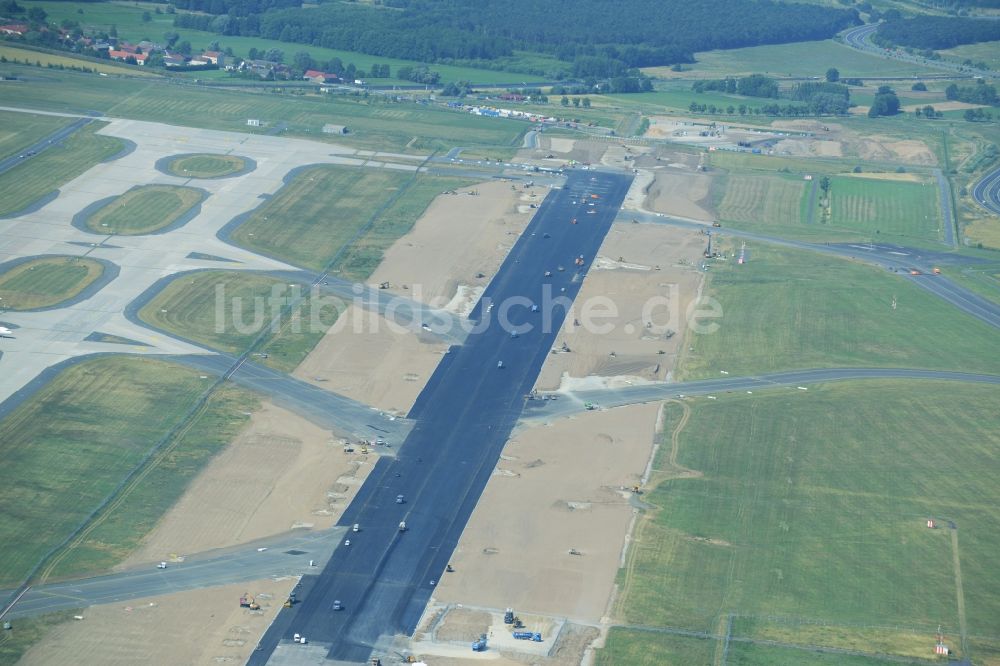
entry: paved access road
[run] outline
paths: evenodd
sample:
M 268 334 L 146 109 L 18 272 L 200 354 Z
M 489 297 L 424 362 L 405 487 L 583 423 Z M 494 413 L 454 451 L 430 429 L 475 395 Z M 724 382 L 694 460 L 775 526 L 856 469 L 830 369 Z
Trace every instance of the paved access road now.
M 346 532 L 342 527 L 329 530 L 295 532 L 245 544 L 233 548 L 205 553 L 181 562 L 170 562 L 165 570 L 152 565 L 109 575 L 30 588 L 6 617 L 15 618 L 94 605 L 129 601 L 135 599 L 208 587 L 268 578 L 300 575 L 310 570 L 309 561 L 321 567 Z
M 945 275 L 933 275 L 933 268 L 985 262 L 981 259 L 954 254 L 887 244 L 823 244 L 791 240 L 727 227 L 721 230 L 709 229 L 714 233 L 763 242 L 769 244 L 808 250 L 865 261 L 882 267 L 899 275 L 963 311 L 995 327 L 1000 328 L 1000 305 L 983 297 L 951 280 Z M 708 229 L 704 223 L 674 218 L 659 214 L 631 212 L 621 214 L 620 221 L 631 220 L 662 224 L 704 231 Z M 920 274 L 912 275 L 911 270 L 916 270 Z
M 17 154 L 0 160 L 0 174 L 1 174 L 28 160 L 52 146 L 60 143 L 84 126 L 93 121 L 89 118 L 83 118 L 77 120 L 41 139 L 34 144 L 24 149 Z
M 1000 376 L 958 372 L 895 368 L 828 368 L 798 370 L 747 377 L 732 377 L 684 382 L 654 382 L 619 388 L 584 390 L 565 393 L 549 392 L 537 394 L 528 404 L 524 413 L 525 419 L 549 419 L 584 411 L 588 403 L 601 408 L 609 408 L 681 397 L 785 387 L 808 387 L 815 384 L 836 381 L 873 379 L 929 380 L 1000 384 Z
M 322 647 L 328 659 L 363 663 L 377 646 L 385 646 L 393 634 L 411 634 L 491 474 L 566 314 L 565 303 L 552 303 L 558 297 L 574 299 L 582 283 L 583 272 L 598 251 L 631 182 L 631 176 L 581 172 L 569 175 L 565 188 L 551 192 L 506 259 L 469 319 L 490 324 L 471 333 L 463 346 L 450 348 L 408 416 L 417 423 L 394 459 L 380 459 L 341 520 L 341 525 L 360 524 L 360 532 L 348 534 L 352 545 L 338 547 L 321 575 L 304 577 L 302 603 L 281 612 L 248 663 L 265 664 L 281 643 L 276 662 L 298 648 L 290 639 L 295 632 L 308 636 L 313 648 Z M 586 265 L 576 268 L 573 260 L 582 254 Z M 334 601 L 340 601 L 344 610 L 333 611 Z M 515 327 L 524 329 L 515 337 L 508 331 Z M 399 521 L 406 521 L 407 531 L 399 532 Z M 530 303 L 538 304 L 540 312 L 530 312 Z M 586 213 L 592 201 L 596 213 Z M 406 503 L 395 503 L 401 493 Z
M 974 200 L 980 205 L 988 210 L 993 214 L 1000 215 L 1000 168 L 998 168 L 976 183 L 972 192 Z

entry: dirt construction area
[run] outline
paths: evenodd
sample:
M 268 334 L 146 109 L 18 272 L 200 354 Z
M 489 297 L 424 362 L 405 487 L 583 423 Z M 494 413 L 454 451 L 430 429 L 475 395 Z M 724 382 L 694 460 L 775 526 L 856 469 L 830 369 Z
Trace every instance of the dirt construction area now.
M 126 603 L 95 606 L 82 612 L 83 620 L 66 622 L 53 628 L 41 642 L 30 648 L 18 663 L 27 666 L 63 666 L 67 664 L 100 664 L 104 666 L 130 666 L 148 664 L 154 666 L 244 664 L 296 582 L 290 578 L 278 581 L 266 580 L 135 600 Z M 258 612 L 239 607 L 239 597 L 245 593 L 253 595 L 262 608 Z
M 596 376 L 624 381 L 665 380 L 675 361 L 679 346 L 686 330 L 687 309 L 698 294 L 703 277 L 698 268 L 708 238 L 699 232 L 647 224 L 616 223 L 610 230 L 574 304 L 573 313 L 567 319 L 535 385 L 540 391 L 571 387 L 577 380 Z
M 525 187 L 523 183 L 498 180 L 479 184 L 437 197 L 417 222 L 411 232 L 392 245 L 370 280 L 375 284 L 388 283 L 391 291 L 437 307 L 449 306 L 455 312 L 469 311 L 533 215 L 532 205 L 539 205 L 549 191 L 543 187 Z
M 341 442 L 332 438 L 330 433 L 288 411 L 265 402 L 243 432 L 207 466 L 177 503 L 163 518 L 123 566 L 172 559 L 177 556 L 226 547 L 304 527 L 324 529 L 333 525 L 375 463 L 375 455 L 345 454 Z
M 629 487 L 639 482 L 647 464 L 653 444 L 659 405 L 654 404 L 585 413 L 579 417 L 518 430 L 505 448 L 500 461 L 461 538 L 451 563 L 456 571 L 444 575 L 434 593 L 434 601 L 498 609 L 514 606 L 519 613 L 564 618 L 590 623 L 599 623 L 607 607 L 633 512 Z

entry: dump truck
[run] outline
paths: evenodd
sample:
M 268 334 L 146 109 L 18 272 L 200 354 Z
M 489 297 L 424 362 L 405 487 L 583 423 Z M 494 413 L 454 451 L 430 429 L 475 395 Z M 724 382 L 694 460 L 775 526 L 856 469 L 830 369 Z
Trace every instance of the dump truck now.
M 241 608 L 246 608 L 252 610 L 260 610 L 260 605 L 256 601 L 254 597 L 248 593 L 246 593 L 240 597 L 239 604 Z
M 477 652 L 482 652 L 486 650 L 487 644 L 487 638 L 486 634 L 481 634 L 480 638 L 472 643 L 472 651 Z

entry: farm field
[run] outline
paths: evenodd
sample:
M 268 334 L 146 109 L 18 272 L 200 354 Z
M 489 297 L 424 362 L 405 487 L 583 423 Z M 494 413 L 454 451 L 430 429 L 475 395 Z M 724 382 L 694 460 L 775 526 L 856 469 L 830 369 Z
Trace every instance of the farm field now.
M 0 304 L 5 309 L 16 311 L 49 307 L 74 297 L 95 281 L 103 274 L 104 268 L 101 263 L 87 258 L 63 256 L 51 256 L 34 259 L 18 265 L 0 274 Z
M 823 76 L 829 67 L 836 67 L 842 77 L 911 76 L 915 74 L 936 71 L 916 65 L 888 60 L 858 52 L 833 40 L 768 45 L 736 49 L 701 52 L 695 54 L 696 64 L 684 66 L 684 72 L 673 72 L 667 67 L 647 68 L 649 73 L 664 77 L 705 78 L 721 78 L 728 75 L 745 75 L 753 73 L 762 73 L 777 77 L 788 76 L 796 77 Z
M 255 210 L 246 221 L 232 232 L 231 241 L 300 266 L 316 270 L 322 268 L 351 241 L 377 210 L 414 178 L 413 172 L 385 169 L 370 169 L 336 166 L 316 166 L 299 171 L 277 194 Z
M 694 349 L 682 358 L 680 370 L 684 379 L 718 377 L 722 369 L 736 376 L 799 368 L 826 367 L 906 367 L 1000 373 L 1000 341 L 993 328 L 931 295 L 919 287 L 882 270 L 821 254 L 753 243 L 748 246 L 749 262 L 738 266 L 734 260 L 712 263 L 705 293 L 718 301 L 724 315 L 713 321 L 720 326 L 715 333 L 691 334 L 686 345 Z
M 138 67 L 129 67 L 122 65 L 113 64 L 109 61 L 101 61 L 75 57 L 69 53 L 65 55 L 42 52 L 29 49 L 20 48 L 6 44 L 0 44 L 0 56 L 11 62 L 29 63 L 45 67 L 60 68 L 78 68 L 111 75 L 139 77 L 152 77 L 157 76 L 156 72 Z
M 274 322 L 289 298 L 308 294 L 308 284 L 292 286 L 285 280 L 256 273 L 240 271 L 205 271 L 177 277 L 138 312 L 139 318 L 152 326 L 219 351 L 238 354 L 244 352 L 265 329 L 272 326 L 275 333 L 281 322 Z M 307 309 L 298 335 L 312 336 L 312 347 L 326 329 L 311 331 Z M 324 318 L 325 327 L 331 325 L 336 318 Z M 219 313 L 225 318 L 221 322 L 217 318 Z
M 724 222 L 737 223 L 742 227 L 781 226 L 798 226 L 807 222 L 810 184 L 799 176 L 741 175 L 732 174 L 725 177 L 720 200 L 716 203 L 719 219 Z
M 161 40 L 164 32 L 176 31 L 181 41 L 190 41 L 195 52 L 206 49 L 213 41 L 218 41 L 222 49 L 232 48 L 236 56 L 247 58 L 250 47 L 265 51 L 271 48 L 281 49 L 286 55 L 286 62 L 291 61 L 291 56 L 300 51 L 309 53 L 315 60 L 324 61 L 339 57 L 345 64 L 352 63 L 360 70 L 369 71 L 372 64 L 390 64 L 390 74 L 402 66 L 417 66 L 422 64 L 415 61 L 387 58 L 359 53 L 254 37 L 227 36 L 205 31 L 174 27 L 172 14 L 155 14 L 155 5 L 137 6 L 131 3 L 117 2 L 85 3 L 50 1 L 28 1 L 24 7 L 42 7 L 48 14 L 49 20 L 58 23 L 64 19 L 79 21 L 87 29 L 93 28 L 107 30 L 114 24 L 121 38 L 136 42 L 146 39 Z M 492 83 L 531 80 L 529 75 L 456 66 L 434 64 L 431 69 L 440 73 L 443 82 L 466 80 L 478 83 Z M 512 57 L 512 61 L 524 61 L 536 66 L 567 67 L 567 64 L 545 55 L 520 53 Z M 411 82 L 397 79 L 380 79 L 375 82 L 411 84 Z M 143 11 L 150 11 L 150 22 L 143 22 Z
M 995 404 L 1000 395 L 998 387 L 955 383 L 878 381 L 812 386 L 808 392 L 785 389 L 669 404 L 665 416 L 664 443 L 654 464 L 654 487 L 642 500 L 654 507 L 637 525 L 617 611 L 621 622 L 725 634 L 732 613 L 731 636 L 802 645 L 818 645 L 929 660 L 939 624 L 953 651 L 960 651 L 960 625 L 969 635 L 994 636 L 1000 628 L 1000 577 L 992 562 L 1000 532 L 994 451 L 999 443 Z M 846 663 L 841 660 L 805 662 L 793 651 L 757 646 L 733 647 L 745 657 L 736 663 Z M 958 587 L 954 560 L 960 561 L 962 585 Z M 927 529 L 926 520 L 935 518 L 939 529 Z
M 259 399 L 253 394 L 232 384 L 224 384 L 214 391 L 189 425 L 170 441 L 118 497 L 117 501 L 92 522 L 90 527 L 69 545 L 49 568 L 51 576 L 55 578 L 106 571 L 125 559 L 181 496 L 189 483 L 202 471 L 212 457 L 230 443 L 250 419 L 250 415 L 259 405 Z
M 6 508 L 0 522 L 0 587 L 14 587 L 50 549 L 62 541 L 93 511 L 195 402 L 209 384 L 195 371 L 157 361 L 127 357 L 114 357 L 84 362 L 67 368 L 26 403 L 0 421 L 0 451 L 5 462 L 0 468 L 0 500 Z
M 69 124 L 71 119 L 16 112 L 0 111 L 0 159 L 19 154 L 25 149 L 55 131 Z
M 937 185 L 929 179 L 919 182 L 909 182 L 845 176 L 831 178 L 830 226 L 859 231 L 868 236 L 889 234 L 902 237 L 914 237 L 933 240 L 943 238 Z
M 94 122 L 80 129 L 59 145 L 54 145 L 43 152 L 0 175 L 0 216 L 6 216 L 21 210 L 49 194 L 101 161 L 112 157 L 123 148 L 123 143 L 114 137 L 102 136 L 95 134 L 105 123 Z M 0 86 L 0 91 L 6 91 L 6 87 Z
M 247 132 L 247 118 L 260 119 L 265 125 L 255 131 L 266 132 L 280 122 L 285 133 L 325 140 L 322 128 L 327 123 L 347 125 L 352 134 L 336 137 L 337 142 L 363 148 L 427 154 L 431 151 L 460 146 L 485 148 L 516 145 L 529 124 L 513 120 L 475 116 L 434 106 L 392 102 L 382 97 L 309 96 L 187 85 L 157 80 L 144 82 L 68 72 L 53 73 L 49 70 L 11 65 L 11 71 L 19 72 L 32 80 L 0 83 L 0 91 L 7 105 L 75 113 L 97 110 L 111 116 L 224 130 Z
M 204 178 L 221 178 L 239 172 L 246 168 L 247 162 L 243 158 L 227 155 L 198 154 L 179 157 L 170 163 L 168 170 L 175 175 L 183 177 Z
M 14 664 L 18 662 L 26 650 L 39 641 L 50 630 L 59 623 L 71 621 L 75 611 L 65 611 L 29 618 L 22 618 L 17 622 L 17 632 L 5 632 L 0 641 L 0 664 Z
M 96 233 L 110 233 L 122 235 L 137 235 L 153 233 L 173 224 L 202 202 L 206 196 L 205 192 L 196 188 L 164 185 L 148 185 L 135 187 L 112 201 L 89 217 L 86 222 L 86 226 Z

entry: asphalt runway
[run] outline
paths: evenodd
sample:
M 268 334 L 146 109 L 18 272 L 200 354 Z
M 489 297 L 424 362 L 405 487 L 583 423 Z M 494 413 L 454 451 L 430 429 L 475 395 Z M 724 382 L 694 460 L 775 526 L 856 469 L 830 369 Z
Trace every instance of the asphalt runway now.
M 602 409 L 658 401 L 666 399 L 743 391 L 808 386 L 818 383 L 852 380 L 891 379 L 926 381 L 957 381 L 975 383 L 1000 384 L 1000 376 L 958 372 L 897 368 L 828 368 L 799 370 L 746 377 L 732 377 L 684 382 L 654 382 L 619 388 L 584 390 L 565 393 L 549 392 L 540 393 L 531 400 L 524 411 L 524 418 L 547 420 L 585 411 L 588 403 Z
M 1000 215 L 1000 167 L 987 175 L 975 184 L 972 192 L 974 200 L 980 205 L 993 214 Z
M 282 662 L 299 647 L 291 642 L 293 632 L 308 636 L 313 652 L 320 646 L 328 659 L 354 663 L 365 662 L 376 648 L 386 649 L 394 634 L 411 634 L 486 484 L 566 315 L 566 304 L 578 294 L 586 267 L 596 254 L 631 183 L 631 176 L 585 172 L 570 173 L 565 188 L 550 192 L 469 317 L 473 322 L 490 322 L 469 335 L 463 346 L 451 348 L 418 398 L 409 416 L 416 424 L 394 459 L 380 459 L 340 521 L 341 526 L 360 525 L 360 531 L 347 533 L 352 545 L 340 545 L 319 577 L 304 576 L 302 602 L 278 615 L 248 664 L 267 664 L 279 643 Z M 585 266 L 574 267 L 574 258 L 583 255 Z M 515 338 L 509 331 L 513 328 L 523 329 Z M 335 600 L 341 602 L 343 610 L 333 610 Z M 530 311 L 530 303 L 539 305 L 539 312 Z M 589 203 L 595 203 L 593 214 L 587 213 Z M 406 503 L 395 503 L 401 493 Z M 406 532 L 397 528 L 405 520 Z

